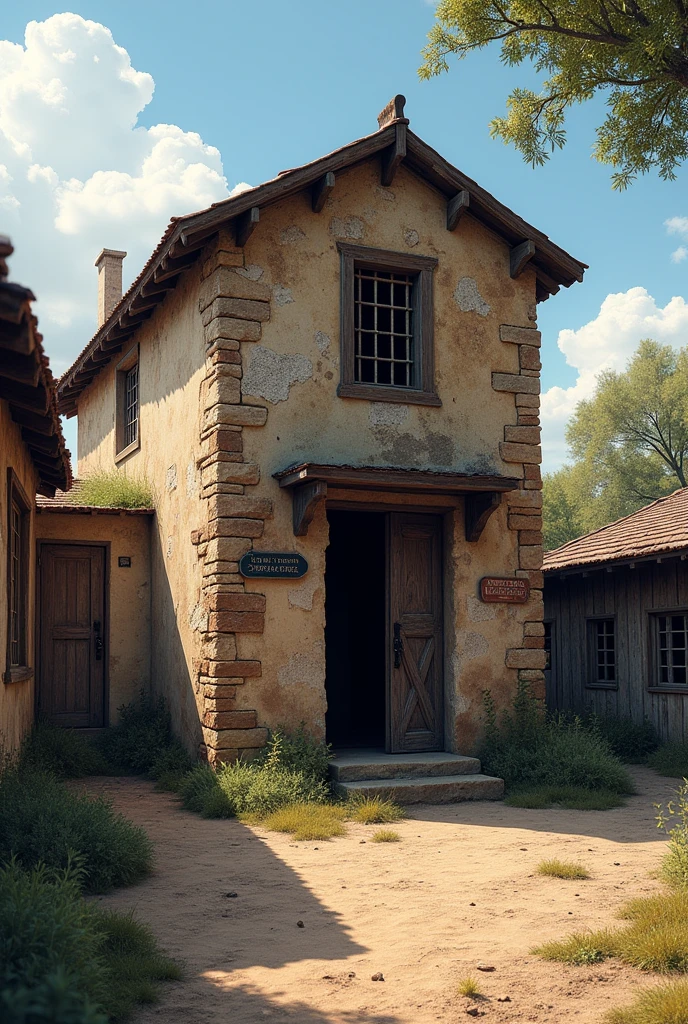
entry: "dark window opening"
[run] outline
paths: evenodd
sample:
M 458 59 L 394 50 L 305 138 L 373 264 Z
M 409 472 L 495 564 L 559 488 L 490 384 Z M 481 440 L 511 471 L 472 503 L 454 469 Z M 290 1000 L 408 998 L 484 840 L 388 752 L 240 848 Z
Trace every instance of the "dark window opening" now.
M 688 616 L 685 612 L 655 616 L 656 662 L 656 685 L 671 687 L 683 687 L 687 685 Z
M 596 620 L 593 624 L 593 653 L 594 681 L 601 683 L 610 683 L 616 680 L 615 624 L 613 618 Z
M 385 748 L 386 684 L 385 645 L 386 538 L 384 513 L 354 512 L 330 510 L 328 514 L 330 539 L 326 554 L 326 619 L 325 636 L 326 650 L 327 740 L 336 747 L 362 747 Z
M 29 551 L 31 506 L 14 472 L 9 468 L 7 476 L 8 483 L 7 526 L 7 549 L 6 554 L 8 571 L 7 576 L 7 645 L 3 669 L 5 682 L 12 682 L 26 677 L 29 655 L 28 629 L 29 587 Z
M 415 387 L 414 360 L 414 288 L 416 275 L 387 272 L 368 267 L 355 267 L 355 382 L 368 383 L 410 388 Z
M 128 446 L 138 440 L 138 423 L 139 413 L 138 390 L 138 362 L 126 372 L 124 394 L 125 407 L 124 412 L 124 424 L 125 430 L 124 445 Z
M 552 621 L 544 621 L 544 647 L 546 658 L 545 671 L 551 670 L 552 666 Z

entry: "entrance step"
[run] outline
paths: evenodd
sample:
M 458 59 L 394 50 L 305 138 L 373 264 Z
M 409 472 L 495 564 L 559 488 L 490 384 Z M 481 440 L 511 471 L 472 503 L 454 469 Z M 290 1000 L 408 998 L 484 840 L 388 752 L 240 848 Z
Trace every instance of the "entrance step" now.
M 478 773 L 466 774 L 457 773 L 452 775 L 421 775 L 411 778 L 401 778 L 373 779 L 345 782 L 335 782 L 334 789 L 342 796 L 360 795 L 366 797 L 381 797 L 402 805 L 425 803 L 430 804 L 441 804 L 472 800 L 501 800 L 504 794 L 504 784 L 503 780 Z
M 481 770 L 480 761 L 475 758 L 450 753 L 438 752 L 396 754 L 391 755 L 376 751 L 343 750 L 338 752 L 330 762 L 330 772 L 335 782 L 347 783 L 365 780 L 383 780 L 424 778 L 479 774 Z

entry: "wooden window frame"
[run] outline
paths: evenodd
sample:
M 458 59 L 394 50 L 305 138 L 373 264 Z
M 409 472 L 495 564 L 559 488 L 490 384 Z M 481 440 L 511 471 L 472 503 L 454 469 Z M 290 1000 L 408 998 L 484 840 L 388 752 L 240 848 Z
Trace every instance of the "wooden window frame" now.
M 586 689 L 619 690 L 618 671 L 618 636 L 616 616 L 612 614 L 601 614 L 586 617 L 586 641 L 587 675 Z M 614 679 L 605 681 L 596 679 L 598 669 L 597 658 L 597 623 L 608 621 L 613 624 L 614 650 Z
M 15 472 L 10 467 L 7 471 L 7 642 L 5 669 L 2 680 L 7 684 L 25 681 L 34 677 L 29 661 L 29 580 L 32 505 Z M 20 585 L 18 614 L 19 618 L 19 660 L 16 664 L 12 660 L 12 556 L 13 508 L 17 508 L 20 515 L 20 532 L 19 575 Z
M 556 629 L 555 620 L 551 619 L 543 619 L 543 627 L 545 630 L 543 637 L 543 648 L 548 656 L 545 667 L 543 671 L 551 673 L 554 659 L 553 655 L 555 643 L 555 637 Z M 547 635 L 547 627 L 549 627 L 549 638 L 550 644 L 548 649 L 546 645 Z
M 141 431 L 140 418 L 140 372 L 139 345 L 135 344 L 117 364 L 115 374 L 115 464 L 120 462 L 139 449 L 141 445 L 140 438 Z M 139 365 L 139 374 L 137 398 L 138 408 L 137 438 L 132 442 L 125 445 L 125 436 L 126 430 L 125 417 L 126 385 L 128 373 L 135 365 Z
M 337 242 L 341 265 L 340 282 L 341 286 L 340 307 L 340 383 L 336 392 L 340 397 L 408 404 L 439 406 L 443 405 L 435 389 L 434 350 L 433 274 L 438 262 L 435 258 Z M 355 271 L 358 266 L 381 271 L 405 273 L 416 277 L 413 292 L 414 320 L 414 372 L 419 385 L 410 389 L 402 386 L 359 382 L 355 380 Z
M 683 615 L 688 620 L 688 607 L 681 606 L 668 608 L 654 609 L 648 613 L 648 620 L 649 672 L 648 693 L 659 693 L 688 694 L 688 681 L 684 684 L 677 685 L 660 682 L 659 643 L 659 616 Z

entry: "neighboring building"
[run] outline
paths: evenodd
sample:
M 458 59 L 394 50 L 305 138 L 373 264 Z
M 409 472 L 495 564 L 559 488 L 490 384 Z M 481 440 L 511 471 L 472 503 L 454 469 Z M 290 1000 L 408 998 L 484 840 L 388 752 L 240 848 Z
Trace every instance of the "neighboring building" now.
M 71 486 L 71 468 L 60 426 L 53 380 L 31 308 L 34 297 L 29 289 L 7 282 L 7 259 L 14 250 L 8 239 L 0 235 L 0 674 L 0 754 L 14 751 L 34 721 L 34 675 L 36 666 L 34 649 L 36 556 L 35 551 L 35 497 L 37 492 L 49 496 L 58 488 L 65 490 Z
M 592 533 L 572 541 L 545 555 L 545 623 L 550 660 L 547 676 L 547 700 L 549 708 L 582 710 L 590 708 L 600 715 L 629 717 L 639 724 L 646 719 L 652 721 L 664 740 L 685 741 L 688 731 L 688 488 L 684 488 Z
M 99 258 L 101 321 L 98 331 L 59 383 L 60 409 L 79 418 L 79 476 L 112 470 L 149 479 L 157 493 L 150 540 L 150 683 L 169 701 L 176 730 L 190 746 L 199 743 L 211 761 L 230 759 L 264 744 L 268 727 L 305 725 L 341 746 L 386 747 L 387 751 L 471 750 L 479 737 L 483 688 L 490 686 L 499 707 L 510 701 L 520 674 L 541 690 L 544 682 L 539 402 L 540 336 L 535 326 L 536 302 L 582 278 L 585 267 L 493 198 L 411 133 L 398 96 L 382 113 L 376 133 L 199 213 L 174 219 L 131 289 L 120 299 L 123 253 L 105 249 Z M 102 638 L 110 664 L 146 615 L 145 603 L 127 599 L 124 609 L 110 590 L 111 621 Z M 487 589 L 497 604 L 480 600 L 480 579 L 489 576 L 509 579 Z M 111 586 L 136 565 L 121 567 L 109 558 Z M 71 540 L 90 519 L 72 515 Z

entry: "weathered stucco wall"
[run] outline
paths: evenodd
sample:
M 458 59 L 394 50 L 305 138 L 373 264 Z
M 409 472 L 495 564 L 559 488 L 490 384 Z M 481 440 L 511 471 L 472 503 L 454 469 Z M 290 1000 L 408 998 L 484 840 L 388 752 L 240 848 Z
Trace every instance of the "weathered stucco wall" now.
M 4 676 L 7 658 L 8 630 L 8 584 L 7 580 L 8 562 L 7 558 L 8 542 L 8 469 L 12 469 L 31 504 L 34 502 L 38 477 L 22 439 L 19 428 L 12 420 L 6 403 L 0 399 L 0 678 Z M 0 684 L 0 752 L 11 752 L 15 750 L 32 725 L 34 714 L 35 679 L 31 678 L 20 682 L 8 683 L 3 680 Z M 30 521 L 28 580 L 29 589 L 28 598 L 27 647 L 30 668 L 34 666 L 34 613 L 35 567 L 34 514 L 32 510 Z
M 151 679 L 151 569 L 150 545 L 151 527 L 150 517 L 145 515 L 73 514 L 40 511 L 36 517 L 36 540 L 58 543 L 109 544 L 106 555 L 108 584 L 106 596 L 110 628 L 107 640 L 109 697 L 107 707 L 109 724 L 116 724 L 119 707 L 134 700 L 142 689 L 148 691 Z M 118 566 L 119 556 L 130 556 L 131 568 Z
M 154 691 L 166 694 L 176 731 L 193 748 L 200 742 L 200 714 L 196 705 L 193 683 L 198 674 L 200 570 L 194 547 L 189 543 L 190 532 L 202 525 L 203 505 L 199 500 L 200 411 L 199 394 L 204 374 L 204 341 L 197 301 L 200 268 L 193 268 L 138 332 L 140 405 L 140 448 L 116 467 L 114 458 L 115 370 L 117 359 L 105 369 L 79 401 L 79 476 L 116 469 L 131 476 L 146 478 L 154 488 L 156 511 L 151 527 L 151 680 Z

